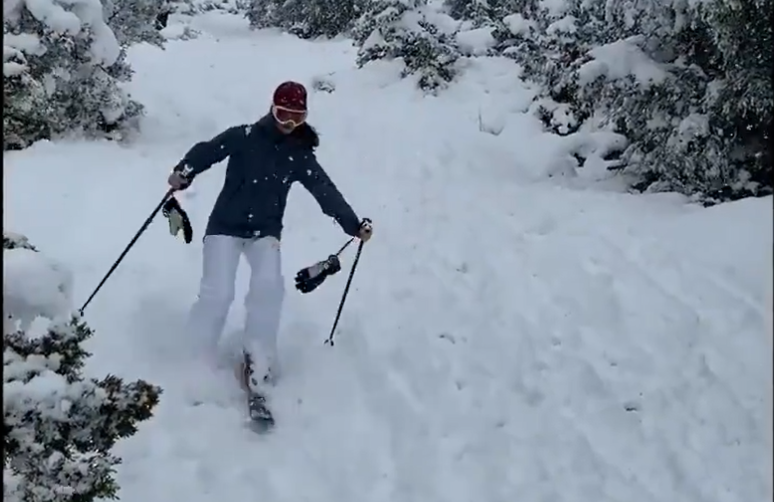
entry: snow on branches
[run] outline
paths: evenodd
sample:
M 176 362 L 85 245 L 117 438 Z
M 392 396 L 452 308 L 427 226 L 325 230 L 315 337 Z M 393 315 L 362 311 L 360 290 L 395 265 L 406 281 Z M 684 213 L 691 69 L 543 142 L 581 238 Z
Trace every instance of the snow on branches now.
M 57 269 L 27 242 L 23 236 L 4 234 L 4 310 L 3 391 L 4 424 L 3 455 L 4 501 L 9 502 L 85 502 L 116 496 L 115 467 L 121 460 L 110 452 L 117 440 L 135 434 L 138 423 L 151 417 L 162 390 L 142 380 L 128 383 L 111 374 L 101 380 L 84 378 L 82 372 L 87 354 L 82 343 L 94 333 L 79 316 L 70 314 L 69 277 L 60 265 Z
M 80 131 L 92 135 L 115 131 L 114 136 L 128 125 L 136 125 L 134 119 L 140 115 L 142 107 L 125 93 L 118 84 L 130 80 L 131 71 L 125 60 L 125 43 L 148 39 L 152 31 L 143 25 L 142 19 L 147 18 L 150 23 L 155 11 L 148 7 L 136 12 L 118 8 L 111 2 L 106 13 L 100 0 L 9 0 L 4 3 L 3 71 L 4 89 L 3 122 L 4 150 L 23 148 L 40 139 L 48 139 L 72 131 Z M 105 19 L 114 19 L 121 41 Z

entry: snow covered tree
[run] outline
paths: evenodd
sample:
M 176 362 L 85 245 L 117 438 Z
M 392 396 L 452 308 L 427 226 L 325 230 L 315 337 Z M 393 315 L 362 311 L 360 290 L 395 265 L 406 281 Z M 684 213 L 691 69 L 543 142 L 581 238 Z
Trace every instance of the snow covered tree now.
M 495 24 L 496 13 L 495 6 L 499 3 L 498 0 L 445 0 L 444 4 L 449 8 L 449 13 L 453 18 L 472 22 L 474 27 L 490 26 Z
M 442 31 L 437 25 L 433 23 L 422 9 L 427 0 L 371 0 L 364 13 L 357 22 L 353 30 L 355 42 L 359 47 L 357 64 L 361 67 L 372 61 L 380 59 L 400 59 L 404 64 L 403 76 L 417 74 L 419 87 L 426 90 L 434 91 L 447 85 L 456 75 L 455 64 L 460 55 L 453 38 L 453 34 Z
M 341 34 L 348 33 L 354 21 L 361 13 L 364 0 L 251 0 L 246 16 L 250 22 L 250 26 L 255 29 L 274 27 L 279 28 L 302 38 L 315 38 L 321 36 L 331 38 Z
M 737 197 L 768 194 L 772 192 L 770 143 L 774 98 L 770 78 L 772 63 L 772 31 L 771 26 L 772 0 L 711 0 L 687 3 L 675 0 L 632 0 L 612 3 L 604 0 L 574 0 L 546 3 L 523 0 L 524 10 L 503 18 L 503 27 L 495 32 L 500 52 L 518 61 L 524 69 L 524 76 L 542 85 L 544 92 L 535 109 L 554 130 L 562 134 L 584 133 L 593 130 L 612 131 L 626 136 L 628 143 L 615 167 L 631 177 L 635 188 L 639 190 L 674 190 L 712 202 Z
M 104 0 L 104 15 L 117 40 L 122 47 L 137 43 L 145 42 L 162 47 L 164 39 L 159 32 L 156 22 L 158 17 L 169 8 L 167 0 Z
M 167 2 L 165 9 L 166 12 L 190 16 L 194 16 L 203 12 L 218 11 L 228 12 L 226 13 L 244 15 L 249 8 L 252 0 L 166 0 Z
M 131 71 L 125 60 L 125 53 L 109 26 L 104 22 L 102 5 L 99 0 L 43 0 L 36 2 L 12 1 L 4 2 L 4 97 L 3 114 L 4 150 L 23 148 L 40 139 L 48 139 L 67 132 L 79 130 L 92 135 L 112 131 L 120 132 L 132 124 L 142 111 L 141 105 L 133 100 L 119 87 L 119 83 L 130 80 Z
M 115 466 L 121 461 L 110 452 L 117 440 L 135 434 L 139 422 L 149 419 L 162 391 L 142 380 L 126 383 L 116 376 L 109 375 L 101 380 L 87 379 L 81 374 L 85 359 L 90 355 L 81 346 L 94 333 L 76 314 L 67 319 L 65 309 L 60 308 L 54 315 L 50 309 L 68 295 L 61 290 L 62 271 L 51 270 L 49 261 L 31 247 L 24 236 L 4 234 L 4 338 L 3 399 L 4 403 L 3 472 L 4 502 L 89 502 L 104 498 L 115 498 L 118 488 L 114 476 Z M 28 308 L 41 307 L 37 313 Z
M 525 14 L 536 9 L 538 0 L 444 0 L 443 4 L 454 19 L 471 22 L 474 27 L 491 26 L 495 26 L 502 22 L 503 18 L 510 14 L 517 13 Z

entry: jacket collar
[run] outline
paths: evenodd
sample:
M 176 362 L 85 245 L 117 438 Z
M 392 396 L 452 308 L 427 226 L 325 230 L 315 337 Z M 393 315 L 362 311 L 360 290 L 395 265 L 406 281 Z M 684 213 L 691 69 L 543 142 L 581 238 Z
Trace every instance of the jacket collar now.
M 270 111 L 269 113 L 263 116 L 256 124 L 257 126 L 261 128 L 273 139 L 278 141 L 287 137 L 276 127 L 274 119 Z

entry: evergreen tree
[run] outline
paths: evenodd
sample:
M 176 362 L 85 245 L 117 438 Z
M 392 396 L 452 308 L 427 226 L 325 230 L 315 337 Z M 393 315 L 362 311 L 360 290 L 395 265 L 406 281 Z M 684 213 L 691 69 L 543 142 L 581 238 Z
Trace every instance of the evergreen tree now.
M 4 403 L 3 472 L 4 498 L 5 502 L 89 502 L 104 498 L 115 498 L 118 490 L 114 474 L 120 460 L 110 452 L 118 439 L 131 436 L 137 431 L 137 423 L 149 419 L 162 391 L 142 380 L 130 383 L 110 375 L 101 380 L 85 379 L 82 374 L 85 358 L 89 356 L 81 344 L 94 333 L 77 315 L 68 320 L 51 320 L 45 332 L 32 334 L 19 327 L 16 311 L 6 308 L 6 294 L 18 293 L 19 284 L 4 282 L 4 340 L 3 397 Z M 23 236 L 4 235 L 4 253 L 36 253 Z M 28 303 L 35 304 L 40 299 L 30 298 Z
M 99 0 L 43 0 L 34 4 L 34 9 L 30 10 L 27 3 L 20 2 L 9 6 L 4 13 L 4 149 L 23 148 L 36 140 L 49 138 L 73 130 L 81 130 L 90 135 L 124 128 L 143 112 L 141 105 L 131 99 L 117 84 L 130 80 L 131 71 L 125 60 L 125 53 L 109 26 L 104 22 L 102 6 Z
M 155 24 L 158 18 L 168 7 L 168 0 L 104 0 L 104 14 L 108 24 L 114 33 L 119 44 L 124 47 L 132 44 L 145 42 L 162 47 L 164 40 Z
M 449 9 L 449 13 L 453 18 L 461 20 L 471 21 L 475 27 L 488 26 L 495 24 L 496 14 L 494 7 L 497 3 L 497 0 L 445 0 L 445 6 Z
M 561 134 L 573 133 L 582 127 L 612 131 L 624 135 L 629 141 L 615 167 L 630 176 L 637 190 L 673 190 L 700 197 L 708 203 L 750 195 L 772 194 L 770 139 L 774 101 L 770 77 L 772 62 L 771 0 L 732 1 L 720 0 L 687 4 L 670 0 L 632 0 L 612 3 L 604 0 L 569 0 L 563 3 L 540 4 L 532 0 L 520 0 L 524 9 L 506 17 L 495 33 L 500 53 L 516 59 L 524 69 L 524 77 L 540 84 L 544 91 L 535 108 L 548 125 Z
M 369 62 L 379 59 L 402 59 L 404 66 L 403 76 L 417 74 L 420 88 L 427 90 L 436 90 L 444 86 L 457 75 L 454 66 L 460 54 L 451 35 L 441 32 L 420 10 L 427 0 L 372 0 L 363 15 L 357 22 L 353 30 L 354 41 L 359 47 L 357 63 L 360 68 Z
M 332 37 L 349 32 L 355 19 L 360 16 L 364 0 L 252 0 L 246 15 L 252 28 L 256 29 L 273 27 L 281 29 L 303 38 Z

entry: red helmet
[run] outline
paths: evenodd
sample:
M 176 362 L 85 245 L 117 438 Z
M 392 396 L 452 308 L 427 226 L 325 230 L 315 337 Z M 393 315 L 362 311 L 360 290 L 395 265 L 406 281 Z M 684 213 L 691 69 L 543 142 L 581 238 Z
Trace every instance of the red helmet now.
M 298 82 L 286 81 L 279 85 L 276 89 L 273 96 L 273 106 L 281 108 L 290 111 L 307 113 L 307 92 L 304 86 Z

